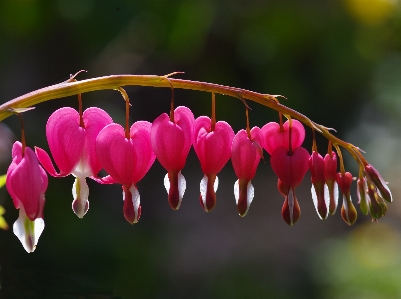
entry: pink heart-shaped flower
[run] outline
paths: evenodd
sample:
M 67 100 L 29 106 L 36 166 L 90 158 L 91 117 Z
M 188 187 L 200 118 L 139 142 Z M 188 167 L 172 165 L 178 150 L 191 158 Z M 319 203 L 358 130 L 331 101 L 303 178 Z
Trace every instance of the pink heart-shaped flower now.
M 280 130 L 280 125 L 275 122 L 270 122 L 262 127 L 263 141 L 262 147 L 271 155 L 276 148 L 283 146 L 289 150 L 289 119 L 283 125 L 283 131 Z M 300 121 L 292 119 L 292 132 L 291 136 L 292 146 L 293 149 L 301 146 L 304 140 L 305 136 L 305 129 Z

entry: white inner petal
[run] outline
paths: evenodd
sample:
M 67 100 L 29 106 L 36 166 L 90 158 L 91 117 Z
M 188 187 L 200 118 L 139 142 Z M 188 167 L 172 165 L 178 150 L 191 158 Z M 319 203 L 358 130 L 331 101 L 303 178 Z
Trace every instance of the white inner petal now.
M 83 218 L 84 214 L 85 215 L 89 208 L 89 204 L 88 200 L 89 194 L 89 188 L 86 182 L 86 178 L 84 177 L 76 177 L 72 188 L 72 192 L 74 200 L 79 200 L 81 205 L 81 209 L 80 207 L 79 212 L 77 215 L 79 218 Z M 88 201 L 88 209 L 85 210 L 85 206 Z M 76 212 L 78 211 L 73 211 Z
M 317 213 L 320 219 L 322 219 L 322 218 L 319 213 L 318 210 L 318 203 L 317 196 L 316 194 L 314 185 L 312 183 L 311 192 L 311 193 L 314 205 Z
M 202 200 L 203 205 L 205 209 L 207 209 L 206 204 L 206 195 L 207 189 L 208 177 L 205 175 L 204 175 L 200 183 L 200 192 Z M 215 192 L 217 191 L 218 187 L 219 180 L 217 176 L 216 176 L 213 187 Z
M 134 223 L 136 223 L 138 220 L 138 211 L 140 204 L 140 196 L 139 192 L 133 184 L 129 189 L 132 195 L 132 197 L 131 199 L 134 207 L 135 213 L 135 219 Z
M 25 250 L 29 253 L 34 251 L 38 242 L 38 240 L 44 229 L 44 221 L 42 218 L 38 218 L 33 221 L 29 220 L 24 211 L 23 207 L 20 207 L 19 217 L 13 226 L 13 232 L 18 238 L 22 244 Z
M 181 173 L 181 170 L 178 174 L 178 182 L 179 200 L 179 205 L 180 205 L 186 189 L 186 181 L 184 177 Z
M 169 179 L 168 177 L 168 173 L 167 173 L 164 178 L 164 185 L 167 192 L 168 193 L 169 193 L 170 185 Z
M 239 194 L 239 180 L 237 180 L 234 185 L 234 195 L 235 197 L 236 203 L 238 206 Z
M 339 192 L 339 190 L 337 182 L 334 182 L 334 193 L 333 191 L 334 195 L 335 207 L 334 213 L 335 212 L 338 206 Z

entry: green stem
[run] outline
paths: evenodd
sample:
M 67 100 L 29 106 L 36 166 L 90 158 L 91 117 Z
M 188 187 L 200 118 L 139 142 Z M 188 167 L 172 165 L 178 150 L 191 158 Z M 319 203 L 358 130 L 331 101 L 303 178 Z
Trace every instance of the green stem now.
M 166 76 L 146 75 L 113 75 L 72 82 L 68 80 L 65 82 L 46 87 L 26 94 L 9 101 L 0 106 L 0 122 L 14 113 L 9 108 L 23 108 L 30 107 L 42 102 L 55 99 L 92 91 L 112 89 L 118 89 L 123 86 L 131 85 L 136 86 L 165 87 L 194 90 L 226 95 L 241 99 L 239 100 L 247 99 L 268 107 L 298 120 L 322 134 L 326 138 L 331 141 L 333 145 L 339 145 L 347 149 L 353 157 L 358 157 L 357 162 L 366 161 L 357 147 L 349 143 L 345 142 L 331 134 L 327 128 L 312 121 L 304 115 L 294 110 L 279 103 L 276 95 L 263 94 L 238 88 L 209 83 L 204 82 L 176 79 Z

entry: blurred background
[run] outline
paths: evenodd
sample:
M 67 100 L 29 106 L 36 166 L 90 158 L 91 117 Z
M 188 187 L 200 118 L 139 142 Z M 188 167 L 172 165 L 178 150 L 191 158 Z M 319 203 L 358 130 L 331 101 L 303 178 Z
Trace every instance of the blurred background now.
M 125 0 L 1 0 L 0 5 L 0 103 L 5 102 L 28 92 L 66 80 L 79 70 L 86 70 L 78 79 L 117 74 L 148 74 L 163 75 L 177 71 L 186 72 L 174 77 L 239 87 L 263 93 L 284 95 L 283 103 L 301 112 L 319 123 L 337 130 L 337 136 L 366 150 L 366 159 L 377 168 L 390 185 L 395 200 L 386 217 L 375 223 L 361 213 L 354 227 L 348 227 L 338 213 L 322 222 L 317 215 L 310 194 L 310 173 L 296 191 L 303 214 L 295 227 L 290 227 L 280 218 L 283 199 L 276 187 L 277 180 L 269 164 L 269 155 L 265 153 L 266 163 L 260 163 L 254 181 L 255 197 L 246 218 L 238 217 L 232 187 L 236 178 L 230 161 L 219 175 L 220 181 L 215 210 L 205 214 L 199 203 L 199 183 L 203 175 L 195 153 L 191 150 L 183 174 L 188 182 L 181 209 L 174 211 L 169 207 L 163 183 L 165 171 L 157 161 L 138 185 L 141 196 L 142 215 L 138 224 L 131 226 L 123 218 L 121 185 L 99 186 L 90 180 L 90 211 L 80 220 L 71 210 L 73 177 L 58 179 L 50 177 L 45 210 L 45 228 L 34 253 L 27 254 L 11 229 L 18 215 L 4 187 L 0 191 L 0 203 L 6 210 L 4 217 L 10 228 L 0 231 L 0 298 L 321 298 L 325 299 L 356 298 L 372 299 L 401 297 L 401 205 L 399 200 L 401 192 L 399 148 L 401 144 L 401 5 L 399 0 L 257 0 L 147 1 Z M 170 108 L 170 89 L 127 87 L 132 104 L 131 121 L 144 120 L 151 121 Z M 24 115 L 28 145 L 48 149 L 45 133 L 46 121 L 55 109 L 65 106 L 77 107 L 76 96 L 43 103 Z M 97 106 L 103 108 L 121 125 L 124 120 L 124 102 L 117 91 L 101 91 L 83 95 L 84 107 Z M 243 104 L 237 99 L 216 95 L 217 119 L 228 121 L 236 132 L 246 126 Z M 1 174 L 5 173 L 11 158 L 11 143 L 21 136 L 18 118 L 11 117 L 2 122 L 7 126 L 0 131 Z M 175 90 L 176 104 L 190 106 L 196 117 L 211 114 L 210 94 L 192 91 Z M 271 121 L 278 121 L 277 113 L 255 103 L 249 103 L 251 126 L 261 126 Z M 345 153 L 347 170 L 357 175 L 357 164 Z M 323 156 L 327 149 L 327 141 L 318 135 L 318 149 Z M 308 129 L 304 147 L 311 150 L 311 133 Z M 355 182 L 352 195 L 356 206 Z

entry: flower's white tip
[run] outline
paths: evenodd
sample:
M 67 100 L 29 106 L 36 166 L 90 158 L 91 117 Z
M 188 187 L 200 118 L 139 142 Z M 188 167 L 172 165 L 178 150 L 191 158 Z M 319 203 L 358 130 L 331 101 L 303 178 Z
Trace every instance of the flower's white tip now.
M 88 199 L 89 195 L 89 188 L 86 182 L 86 178 L 84 177 L 76 177 L 76 178 L 73 185 L 72 191 L 74 199 L 73 203 L 72 204 L 72 208 L 74 212 L 79 218 L 83 218 L 83 217 L 87 212 L 89 208 L 89 203 Z
M 203 205 L 207 210 L 206 198 L 207 186 L 208 182 L 208 178 L 205 174 L 200 183 L 200 192 L 202 200 Z M 213 186 L 214 192 L 216 192 L 218 188 L 219 180 L 217 176 L 216 177 Z
M 18 238 L 22 244 L 24 248 L 28 253 L 33 252 L 36 248 L 38 240 L 44 229 L 44 220 L 41 218 L 36 218 L 33 222 L 26 216 L 25 212 L 21 206 L 19 214 L 19 217 L 13 226 L 13 232 Z

